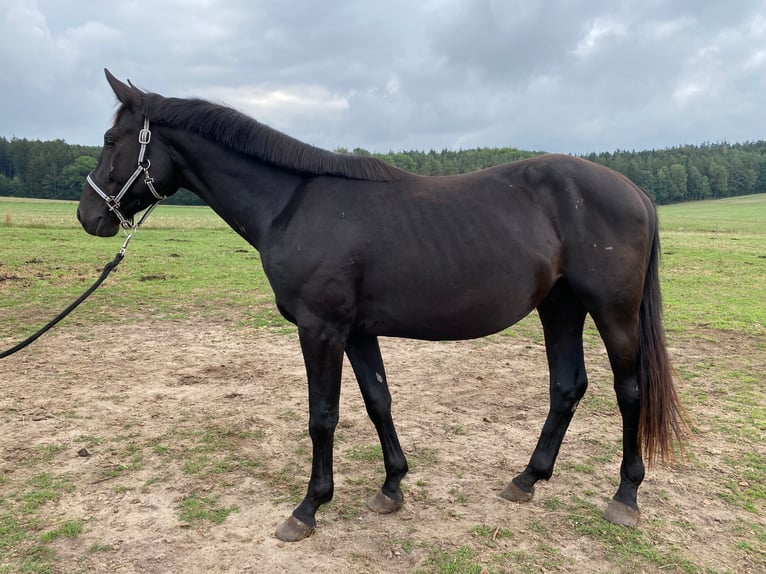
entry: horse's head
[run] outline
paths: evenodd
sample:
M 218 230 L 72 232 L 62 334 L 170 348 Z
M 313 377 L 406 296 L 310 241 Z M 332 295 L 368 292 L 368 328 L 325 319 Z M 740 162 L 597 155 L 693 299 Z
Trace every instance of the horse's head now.
M 90 234 L 106 237 L 116 235 L 121 226 L 129 230 L 133 225 L 133 217 L 137 213 L 176 191 L 178 187 L 174 180 L 172 162 L 167 148 L 156 133 L 152 136 L 151 127 L 144 113 L 144 92 L 115 78 L 109 71 L 105 70 L 107 79 L 121 104 L 115 117 L 114 125 L 106 131 L 100 159 L 96 168 L 89 176 L 78 206 L 77 216 L 83 227 Z

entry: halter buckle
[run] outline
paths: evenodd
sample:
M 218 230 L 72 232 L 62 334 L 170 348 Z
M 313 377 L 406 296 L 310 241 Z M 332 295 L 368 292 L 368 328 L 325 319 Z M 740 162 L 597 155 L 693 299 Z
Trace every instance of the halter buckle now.
M 151 132 L 148 128 L 144 128 L 139 131 L 138 141 L 142 145 L 149 145 L 151 138 Z

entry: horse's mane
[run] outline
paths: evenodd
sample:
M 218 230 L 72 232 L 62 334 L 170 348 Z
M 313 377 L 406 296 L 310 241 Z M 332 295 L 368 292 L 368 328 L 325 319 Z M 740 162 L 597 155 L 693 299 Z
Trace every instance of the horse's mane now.
M 236 110 L 199 99 L 166 98 L 157 94 L 145 93 L 143 97 L 145 116 L 153 123 L 191 131 L 205 138 L 216 142 L 242 154 L 256 158 L 279 167 L 311 175 L 333 175 L 359 180 L 388 181 L 400 178 L 402 171 L 374 157 L 359 156 L 330 152 L 302 142 L 255 120 Z

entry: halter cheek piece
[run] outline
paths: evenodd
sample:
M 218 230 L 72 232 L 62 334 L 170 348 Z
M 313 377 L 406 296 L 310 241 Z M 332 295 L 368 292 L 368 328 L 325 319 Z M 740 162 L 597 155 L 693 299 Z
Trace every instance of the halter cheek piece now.
M 116 196 L 109 195 L 100 188 L 94 181 L 92 177 L 93 173 L 89 174 L 86 179 L 91 188 L 105 201 L 109 210 L 118 218 L 124 230 L 135 230 L 161 200 L 167 197 L 159 194 L 154 187 L 154 180 L 149 173 L 151 162 L 145 156 L 148 144 L 151 140 L 151 135 L 148 118 L 144 118 L 144 127 L 139 132 L 138 140 L 140 144 L 140 148 L 137 167 L 133 173 Z M 137 226 L 133 222 L 133 218 L 127 218 L 119 211 L 120 201 L 128 191 L 142 172 L 144 176 L 144 183 L 157 201 L 150 206 Z

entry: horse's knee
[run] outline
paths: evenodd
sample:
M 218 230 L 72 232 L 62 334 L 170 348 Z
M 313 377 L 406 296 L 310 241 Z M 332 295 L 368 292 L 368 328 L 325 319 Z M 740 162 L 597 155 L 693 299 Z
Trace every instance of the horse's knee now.
M 366 411 L 371 421 L 375 424 L 385 421 L 391 417 L 391 399 L 387 401 L 383 400 L 366 403 Z
M 382 419 L 391 415 L 392 399 L 384 380 L 372 384 L 366 383 L 360 384 L 360 388 L 368 415 L 373 421 Z
M 310 437 L 316 441 L 330 438 L 334 432 L 339 420 L 339 415 L 338 410 L 333 410 L 317 415 L 310 415 L 308 428 Z
M 621 378 L 615 377 L 614 388 L 617 400 L 618 406 L 623 417 L 624 423 L 630 428 L 636 426 L 640 414 L 641 404 L 640 392 L 637 379 L 634 377 Z
M 583 376 L 566 381 L 556 380 L 551 383 L 551 407 L 559 412 L 568 411 L 574 412 L 587 389 L 588 385 L 587 377 Z

